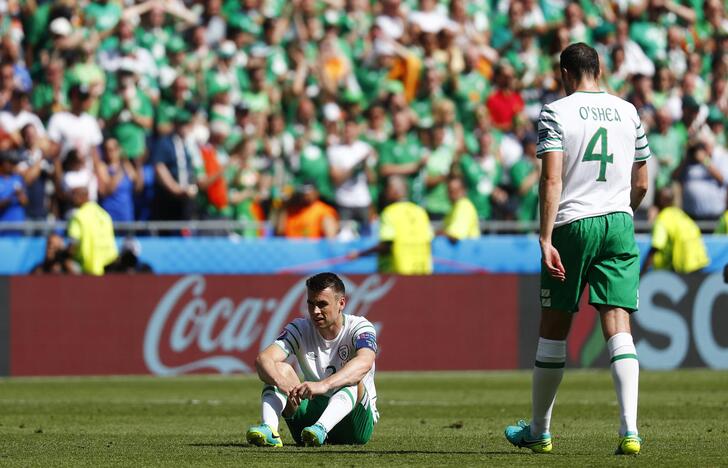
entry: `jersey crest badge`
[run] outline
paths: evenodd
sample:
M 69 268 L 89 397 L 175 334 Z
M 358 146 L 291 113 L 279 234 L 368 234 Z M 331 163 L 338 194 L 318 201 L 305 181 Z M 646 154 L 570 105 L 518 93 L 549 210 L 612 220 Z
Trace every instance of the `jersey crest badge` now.
M 347 360 L 349 356 L 349 347 L 346 345 L 341 345 L 338 349 L 338 354 L 339 358 L 343 361 Z

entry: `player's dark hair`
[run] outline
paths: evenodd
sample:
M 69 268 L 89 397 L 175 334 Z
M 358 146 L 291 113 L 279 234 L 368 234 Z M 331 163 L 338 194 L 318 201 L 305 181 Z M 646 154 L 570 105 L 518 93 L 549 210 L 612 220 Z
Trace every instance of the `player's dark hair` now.
M 561 52 L 560 59 L 560 67 L 566 70 L 579 82 L 585 75 L 596 79 L 600 73 L 600 67 L 598 54 L 595 49 L 582 42 L 569 45 Z
M 320 292 L 327 288 L 331 288 L 334 293 L 338 295 L 345 295 L 345 286 L 343 282 L 336 274 L 329 272 L 323 272 L 310 277 L 306 281 L 306 285 L 309 290 L 313 292 Z

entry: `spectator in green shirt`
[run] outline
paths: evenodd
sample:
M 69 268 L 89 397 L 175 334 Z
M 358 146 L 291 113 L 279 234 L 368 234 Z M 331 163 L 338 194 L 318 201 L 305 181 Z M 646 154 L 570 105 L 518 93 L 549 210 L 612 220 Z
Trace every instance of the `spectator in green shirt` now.
M 541 161 L 536 157 L 537 137 L 534 133 L 529 133 L 525 135 L 523 143 L 524 147 L 524 156 L 511 167 L 511 181 L 516 193 L 516 197 L 518 202 L 516 212 L 516 219 L 519 221 L 532 221 L 537 219 L 538 211 L 538 185 L 541 169 Z
M 671 183 L 672 173 L 680 162 L 684 153 L 684 143 L 679 131 L 672 124 L 672 120 L 668 108 L 664 107 L 657 110 L 655 116 L 655 124 L 654 129 L 649 132 L 648 139 L 650 146 L 651 153 L 655 157 L 659 167 L 655 182 L 655 189 L 658 190 L 663 187 L 667 186 Z
M 480 219 L 486 220 L 493 218 L 493 202 L 502 205 L 507 201 L 507 193 L 499 187 L 502 178 L 503 170 L 499 154 L 494 148 L 490 132 L 481 130 L 478 136 L 479 149 L 474 156 L 464 155 L 460 161 L 460 167 L 467 186 L 469 198 L 473 201 Z
M 190 90 L 190 79 L 184 75 L 179 75 L 174 80 L 169 88 L 165 89 L 159 104 L 156 110 L 155 120 L 156 130 L 159 135 L 166 135 L 172 132 L 174 125 L 174 120 L 175 114 L 181 111 L 186 111 L 191 109 L 193 96 Z
M 133 63 L 123 60 L 117 75 L 119 87 L 116 91 L 109 90 L 102 99 L 101 111 L 101 117 L 107 120 L 108 126 L 112 134 L 120 143 L 124 157 L 131 159 L 140 159 L 146 154 L 146 137 L 153 125 L 153 110 L 151 102 L 145 93 L 141 91 L 137 85 L 137 77 Z
M 455 147 L 445 144 L 446 128 L 442 125 L 438 125 L 431 128 L 431 136 L 432 140 L 431 144 L 430 153 L 425 168 L 425 194 L 424 198 L 425 208 L 432 220 L 436 220 L 443 219 L 451 209 L 451 203 L 447 194 L 447 186 L 446 181 L 451 171 L 452 166 L 455 161 Z
M 122 9 L 116 1 L 102 0 L 97 0 L 88 3 L 83 12 L 86 23 L 96 31 L 100 33 L 104 33 L 112 30 L 118 23 L 122 15 Z
M 59 112 L 68 108 L 69 104 L 67 92 L 70 85 L 64 78 L 64 62 L 61 60 L 51 60 L 45 68 L 43 75 L 43 80 L 35 85 L 31 95 L 31 101 L 33 108 L 38 116 L 46 123 L 52 114 Z
M 292 167 L 295 185 L 300 185 L 308 181 L 313 181 L 319 193 L 322 200 L 329 205 L 333 205 L 335 201 L 334 187 L 330 175 L 329 163 L 325 153 L 321 147 L 308 140 L 305 136 L 300 136 L 295 140 L 294 153 L 289 163 Z
M 428 164 L 428 158 L 421 143 L 415 134 L 411 132 L 412 126 L 408 112 L 399 112 L 393 115 L 393 136 L 381 145 L 379 168 L 380 180 L 384 180 L 393 175 L 404 176 L 408 187 L 408 198 L 416 203 L 421 203 L 423 194 L 423 168 Z

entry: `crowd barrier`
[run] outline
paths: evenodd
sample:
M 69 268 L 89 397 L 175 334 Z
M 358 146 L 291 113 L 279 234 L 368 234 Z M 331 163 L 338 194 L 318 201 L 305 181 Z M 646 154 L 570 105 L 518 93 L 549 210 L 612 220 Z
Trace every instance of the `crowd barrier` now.
M 193 373 L 251 373 L 256 354 L 276 338 L 287 322 L 306 313 L 304 275 L 189 275 L 185 276 L 115 276 L 103 278 L 72 276 L 17 276 L 0 278 L 0 376 L 153 374 L 163 376 Z M 532 275 L 495 275 L 489 274 L 404 277 L 373 274 L 344 276 L 348 294 L 347 313 L 367 317 L 378 330 L 379 354 L 376 369 L 388 371 L 425 370 L 512 369 L 533 367 L 539 316 L 538 276 Z M 642 278 L 639 311 L 634 315 L 633 330 L 641 366 L 646 369 L 672 369 L 680 367 L 728 368 L 728 288 L 719 274 L 679 276 L 668 272 L 653 272 Z M 609 361 L 596 314 L 583 298 L 581 311 L 576 315 L 568 345 L 569 367 L 606 367 Z
M 295 240 L 279 238 L 248 239 L 222 236 L 218 237 L 140 237 L 141 259 L 150 264 L 156 273 L 167 274 L 252 274 L 307 273 L 324 269 L 347 274 L 370 274 L 376 272 L 376 259 L 372 257 L 348 261 L 345 254 L 376 244 L 376 238 L 364 238 L 349 242 L 333 241 Z M 536 235 L 493 235 L 454 244 L 444 238 L 437 238 L 433 243 L 435 273 L 505 273 L 528 274 L 538 273 L 540 268 L 540 251 Z M 13 275 L 27 273 L 43 259 L 45 240 L 40 237 L 0 237 L 0 274 Z M 704 235 L 711 264 L 705 271 L 709 273 L 721 271 L 728 262 L 728 236 Z M 638 243 L 643 254 L 649 249 L 649 236 L 638 235 Z

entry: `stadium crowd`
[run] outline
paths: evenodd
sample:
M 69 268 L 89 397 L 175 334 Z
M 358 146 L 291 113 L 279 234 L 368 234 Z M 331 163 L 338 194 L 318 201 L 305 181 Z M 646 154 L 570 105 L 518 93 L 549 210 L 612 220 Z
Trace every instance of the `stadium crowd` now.
M 7 0 L 0 2 L 0 221 L 68 219 L 73 207 L 70 194 L 81 186 L 117 221 L 220 219 L 271 221 L 278 235 L 332 237 L 350 220 L 363 232 L 383 208 L 385 180 L 394 174 L 406 178 L 409 200 L 425 208 L 431 220 L 444 219 L 451 209 L 447 181 L 460 178 L 480 220 L 536 220 L 540 168 L 535 123 L 542 105 L 563 96 L 557 56 L 571 42 L 582 41 L 598 49 L 603 67 L 603 88 L 634 103 L 647 127 L 651 154 L 651 192 L 672 186 L 677 204 L 695 220 L 714 221 L 725 232 L 728 164 L 725 118 L 728 107 L 728 20 L 722 0 L 579 0 L 380 0 L 220 0 L 76 1 Z M 658 212 L 649 193 L 637 216 L 652 220 Z M 252 222 L 246 236 L 266 234 Z

